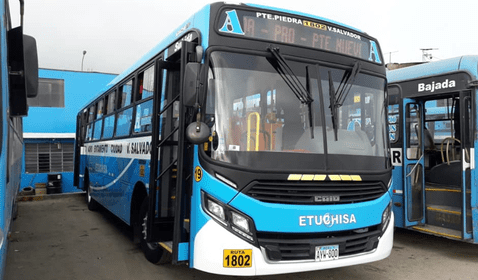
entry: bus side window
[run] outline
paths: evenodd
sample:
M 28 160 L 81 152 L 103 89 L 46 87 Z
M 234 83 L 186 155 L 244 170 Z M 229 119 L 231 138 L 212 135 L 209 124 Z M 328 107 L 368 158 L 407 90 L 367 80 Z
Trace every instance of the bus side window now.
M 95 122 L 93 137 L 92 141 L 93 140 L 99 140 L 101 138 L 102 128 L 103 119 L 100 119 Z
M 151 120 L 152 115 L 153 111 L 153 101 L 152 99 L 150 100 L 137 105 L 136 108 L 136 116 L 134 129 L 134 133 L 150 132 L 152 131 Z
M 136 98 L 136 101 L 140 100 L 145 99 L 153 95 L 154 89 L 154 66 L 151 66 L 143 72 L 139 74 L 139 85 L 138 94 Z
M 105 114 L 110 116 L 105 117 L 104 119 L 103 130 L 103 134 L 101 138 L 104 139 L 113 138 L 115 119 L 115 114 L 113 114 L 115 109 L 115 102 L 116 90 L 106 96 L 105 101 L 106 108 L 105 109 Z
M 119 104 L 118 108 L 122 108 L 127 106 L 131 104 L 132 102 L 133 94 L 132 96 L 133 90 L 133 79 L 132 79 L 122 86 L 120 87 L 120 91 Z
M 115 90 L 107 96 L 106 101 L 106 114 L 110 114 L 114 112 L 115 108 L 115 102 L 116 90 Z
M 388 105 L 387 109 L 388 119 L 388 130 L 390 143 L 394 144 L 398 142 L 400 137 L 399 138 L 400 132 L 400 106 L 401 102 L 400 89 L 396 86 L 393 85 L 388 87 Z
M 141 94 L 141 99 L 145 99 L 151 96 L 153 96 L 154 88 L 154 66 L 150 66 L 145 72 L 141 74 L 143 78 L 143 82 Z
M 86 131 L 87 125 L 86 127 L 87 123 L 88 112 L 85 109 L 85 111 L 81 113 L 80 120 L 79 124 L 81 128 L 80 133 L 80 143 L 84 143 L 84 142 L 86 139 L 86 135 L 87 129 Z
M 131 126 L 132 118 L 133 108 L 129 108 L 118 113 L 118 117 L 116 125 L 116 136 L 119 137 L 129 135 Z
M 102 117 L 104 113 L 104 101 L 102 98 L 98 103 L 97 110 L 97 114 L 96 119 L 98 119 Z
M 114 129 L 115 115 L 113 115 L 106 117 L 104 120 L 104 128 L 103 135 L 102 139 L 112 138 L 113 136 Z
M 91 122 L 95 120 L 96 114 L 96 105 L 93 105 L 93 106 L 89 108 L 89 113 L 88 122 Z
M 87 125 L 87 132 L 86 141 L 91 141 L 92 139 L 92 132 L 93 124 L 91 123 Z

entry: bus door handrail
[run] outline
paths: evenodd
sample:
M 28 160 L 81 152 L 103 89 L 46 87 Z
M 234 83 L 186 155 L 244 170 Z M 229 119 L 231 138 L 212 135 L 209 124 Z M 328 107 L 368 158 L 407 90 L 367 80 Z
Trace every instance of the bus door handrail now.
M 259 149 L 259 143 L 260 123 L 260 116 L 258 112 L 253 112 L 249 114 L 247 122 L 247 151 L 250 151 L 251 145 L 251 120 L 253 115 L 256 116 L 256 120 L 255 145 L 255 151 L 258 151 Z

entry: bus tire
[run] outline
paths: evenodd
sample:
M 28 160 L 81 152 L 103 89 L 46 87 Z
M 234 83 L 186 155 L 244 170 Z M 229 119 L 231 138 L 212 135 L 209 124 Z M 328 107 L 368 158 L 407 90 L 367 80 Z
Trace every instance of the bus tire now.
M 143 201 L 139 212 L 138 223 L 141 228 L 141 232 L 140 245 L 143 252 L 145 256 L 148 261 L 154 264 L 165 264 L 171 262 L 171 254 L 158 244 L 156 243 L 151 243 L 146 241 L 147 223 L 147 215 L 149 207 L 149 200 L 147 196 Z
M 18 203 L 14 198 L 13 203 L 12 216 L 12 220 L 16 220 L 18 216 Z
M 98 202 L 93 199 L 90 194 L 91 191 L 90 186 L 88 174 L 87 176 L 86 174 L 84 182 L 86 191 L 86 200 L 88 208 L 91 211 L 95 211 L 97 210 L 99 206 Z

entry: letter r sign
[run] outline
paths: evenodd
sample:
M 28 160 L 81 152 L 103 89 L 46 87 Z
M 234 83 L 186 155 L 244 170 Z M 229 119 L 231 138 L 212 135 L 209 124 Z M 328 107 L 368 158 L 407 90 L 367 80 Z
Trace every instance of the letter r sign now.
M 402 148 L 391 148 L 392 165 L 395 166 L 402 166 Z

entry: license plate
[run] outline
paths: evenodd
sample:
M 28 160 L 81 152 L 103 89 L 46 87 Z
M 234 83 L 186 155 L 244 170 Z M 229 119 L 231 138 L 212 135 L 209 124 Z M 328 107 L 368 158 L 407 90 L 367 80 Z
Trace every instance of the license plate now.
M 337 245 L 330 245 L 326 246 L 317 246 L 316 249 L 316 260 L 319 261 L 325 261 L 338 260 L 339 256 L 339 246 Z
M 242 250 L 240 249 L 236 250 L 232 250 L 228 249 L 223 251 L 223 267 L 234 268 L 240 268 L 251 267 L 252 265 L 252 249 L 246 249 Z

